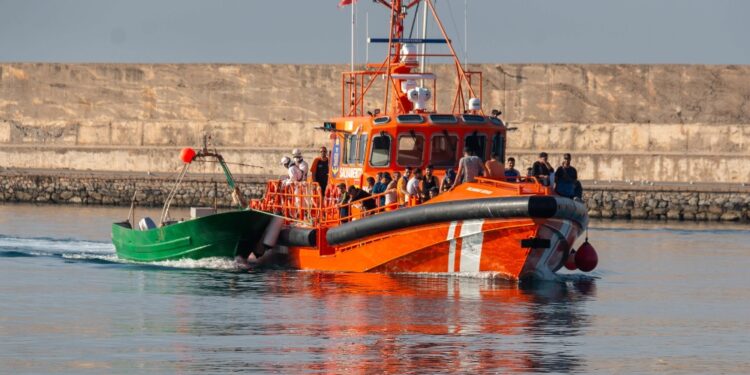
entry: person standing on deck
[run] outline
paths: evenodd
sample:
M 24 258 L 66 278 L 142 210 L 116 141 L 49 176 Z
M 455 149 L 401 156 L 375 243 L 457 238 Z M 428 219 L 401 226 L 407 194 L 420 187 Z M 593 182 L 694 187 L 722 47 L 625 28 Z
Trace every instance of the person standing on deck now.
M 571 166 L 571 154 L 565 153 L 563 159 L 562 164 L 555 172 L 555 192 L 562 196 L 570 198 L 576 197 L 581 198 L 582 194 L 577 176 L 577 170 Z
M 318 183 L 321 189 L 321 195 L 325 197 L 325 192 L 328 184 L 329 166 L 328 152 L 326 147 L 321 147 L 319 156 L 314 159 L 310 168 L 310 175 L 313 181 Z
M 281 158 L 281 165 L 287 170 L 287 174 L 285 178 L 283 178 L 284 182 L 284 185 L 288 185 L 292 183 L 297 182 L 303 181 L 303 175 L 301 170 L 292 161 L 289 157 L 285 156 Z
M 440 186 L 440 193 L 443 193 L 450 190 L 452 187 L 456 177 L 456 172 L 451 168 L 446 171 L 446 173 Z
M 387 211 L 394 210 L 393 204 L 397 204 L 398 200 L 397 188 L 397 184 L 401 179 L 401 174 L 397 170 L 394 174 L 392 181 L 387 173 L 386 176 L 387 183 L 386 190 L 385 199 L 384 203 Z
M 504 170 L 505 170 L 503 162 L 500 161 L 500 155 L 494 151 L 491 155 L 491 159 L 485 162 L 485 176 L 490 179 L 501 180 L 504 178 Z
M 541 152 L 539 155 L 539 159 L 532 166 L 532 176 L 533 176 L 540 180 L 541 183 L 548 186 L 550 185 L 550 175 L 554 173 L 554 169 L 548 161 L 548 154 L 545 152 Z
M 309 167 L 307 163 L 304 161 L 300 150 L 298 149 L 293 149 L 292 154 L 292 155 L 294 162 L 303 174 L 303 181 L 306 181 L 308 178 Z
M 403 177 L 397 180 L 397 193 L 399 207 L 405 205 L 407 193 L 406 189 L 408 181 L 411 177 L 412 169 L 411 167 L 407 167 L 404 172 Z
M 434 168 L 431 164 L 426 167 L 424 176 L 422 180 L 421 188 L 422 196 L 422 202 L 426 201 L 430 199 L 430 191 L 434 188 L 439 188 L 439 180 L 433 173 Z
M 456 178 L 451 189 L 452 189 L 462 183 L 471 182 L 475 182 L 475 178 L 481 175 L 484 170 L 484 166 L 481 159 L 477 156 L 471 148 L 465 148 L 464 155 L 459 161 L 459 166 Z
M 391 180 L 390 174 L 387 171 L 378 173 L 379 178 L 378 182 L 374 186 L 372 192 L 373 196 L 379 194 L 386 192 L 388 185 Z M 382 208 L 385 204 L 386 199 L 385 196 L 381 196 L 378 201 L 378 205 Z
M 515 164 L 515 160 L 512 156 L 507 159 L 507 167 L 504 172 L 504 176 L 505 176 L 507 182 L 517 182 L 520 175 L 520 172 L 514 168 Z
M 422 192 L 420 186 L 422 182 L 422 173 L 420 168 L 416 168 L 413 173 L 413 176 L 408 181 L 406 189 L 407 193 L 406 198 L 406 202 L 410 202 L 414 199 L 416 203 L 420 203 L 422 196 Z

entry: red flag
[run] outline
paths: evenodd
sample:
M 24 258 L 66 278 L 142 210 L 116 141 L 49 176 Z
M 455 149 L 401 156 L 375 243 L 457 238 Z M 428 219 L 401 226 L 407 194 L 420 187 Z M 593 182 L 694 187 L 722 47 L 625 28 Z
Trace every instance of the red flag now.
M 355 0 L 341 0 L 338 6 L 340 7 L 344 6 L 351 5 L 355 2 L 357 1 Z

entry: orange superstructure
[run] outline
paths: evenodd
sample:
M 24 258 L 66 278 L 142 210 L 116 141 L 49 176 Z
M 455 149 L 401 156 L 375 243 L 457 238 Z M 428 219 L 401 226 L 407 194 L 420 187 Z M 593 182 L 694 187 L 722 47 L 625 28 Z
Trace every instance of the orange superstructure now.
M 474 150 L 479 158 L 486 160 L 495 152 L 504 160 L 507 128 L 495 110 L 488 116 L 482 109 L 482 72 L 467 72 L 459 61 L 431 0 L 378 0 L 390 10 L 390 36 L 386 39 L 388 55 L 381 64 L 369 64 L 365 70 L 343 73 L 341 116 L 324 123 L 321 130 L 331 133 L 329 180 L 326 191 L 322 192 L 316 183 L 270 181 L 264 199 L 252 201 L 253 208 L 283 216 L 280 226 L 270 226 L 279 233 L 266 233 L 273 251 L 286 253 L 291 266 L 301 269 L 360 272 L 420 272 L 465 273 L 491 272 L 513 279 L 528 277 L 550 278 L 566 262 L 572 246 L 589 222 L 583 203 L 554 195 L 549 187 L 529 176 L 507 181 L 479 178 L 474 182 L 464 183 L 424 203 L 415 198 L 404 204 L 384 203 L 388 191 L 357 202 L 339 204 L 338 183 L 363 187 L 367 177 L 375 177 L 379 173 L 434 166 L 436 176 L 443 177 L 448 169 L 457 169 L 460 158 L 466 148 Z M 450 111 L 437 111 L 437 78 L 417 62 L 424 56 L 450 58 L 456 66 Z M 404 23 L 407 12 L 421 3 L 430 11 L 441 33 L 441 39 L 404 38 Z M 421 52 L 411 43 L 444 45 L 447 51 L 443 54 Z M 364 107 L 375 100 L 382 100 L 382 110 Z M 381 98 L 372 88 L 385 86 Z

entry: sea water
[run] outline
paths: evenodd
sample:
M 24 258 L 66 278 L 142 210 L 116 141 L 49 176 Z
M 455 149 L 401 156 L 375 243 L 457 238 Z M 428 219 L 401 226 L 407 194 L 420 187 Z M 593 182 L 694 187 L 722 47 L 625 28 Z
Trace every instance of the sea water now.
M 559 373 L 750 373 L 750 233 L 747 225 L 706 225 L 671 223 L 594 222 L 588 235 L 599 252 L 600 266 L 591 274 L 563 273 L 559 281 L 517 285 L 485 275 L 389 275 L 303 272 L 280 269 L 243 269 L 225 258 L 143 264 L 118 260 L 109 239 L 110 222 L 124 219 L 128 209 L 13 205 L 0 206 L 0 373 L 217 373 L 243 371 L 254 373 L 488 373 L 540 372 Z M 158 216 L 158 211 L 136 211 L 136 215 Z

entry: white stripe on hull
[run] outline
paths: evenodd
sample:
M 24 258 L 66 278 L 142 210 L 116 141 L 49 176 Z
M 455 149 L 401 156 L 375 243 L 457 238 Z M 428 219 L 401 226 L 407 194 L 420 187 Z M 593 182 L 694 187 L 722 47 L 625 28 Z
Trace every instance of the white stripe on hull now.
M 456 246 L 455 233 L 457 225 L 457 221 L 451 221 L 448 231 L 447 239 L 449 243 L 448 261 L 447 272 L 455 272 L 455 256 Z
M 483 218 L 478 220 L 468 220 L 463 222 L 460 235 L 462 241 L 460 267 L 460 272 L 475 273 L 479 271 L 483 245 L 483 236 L 482 227 L 484 222 Z

